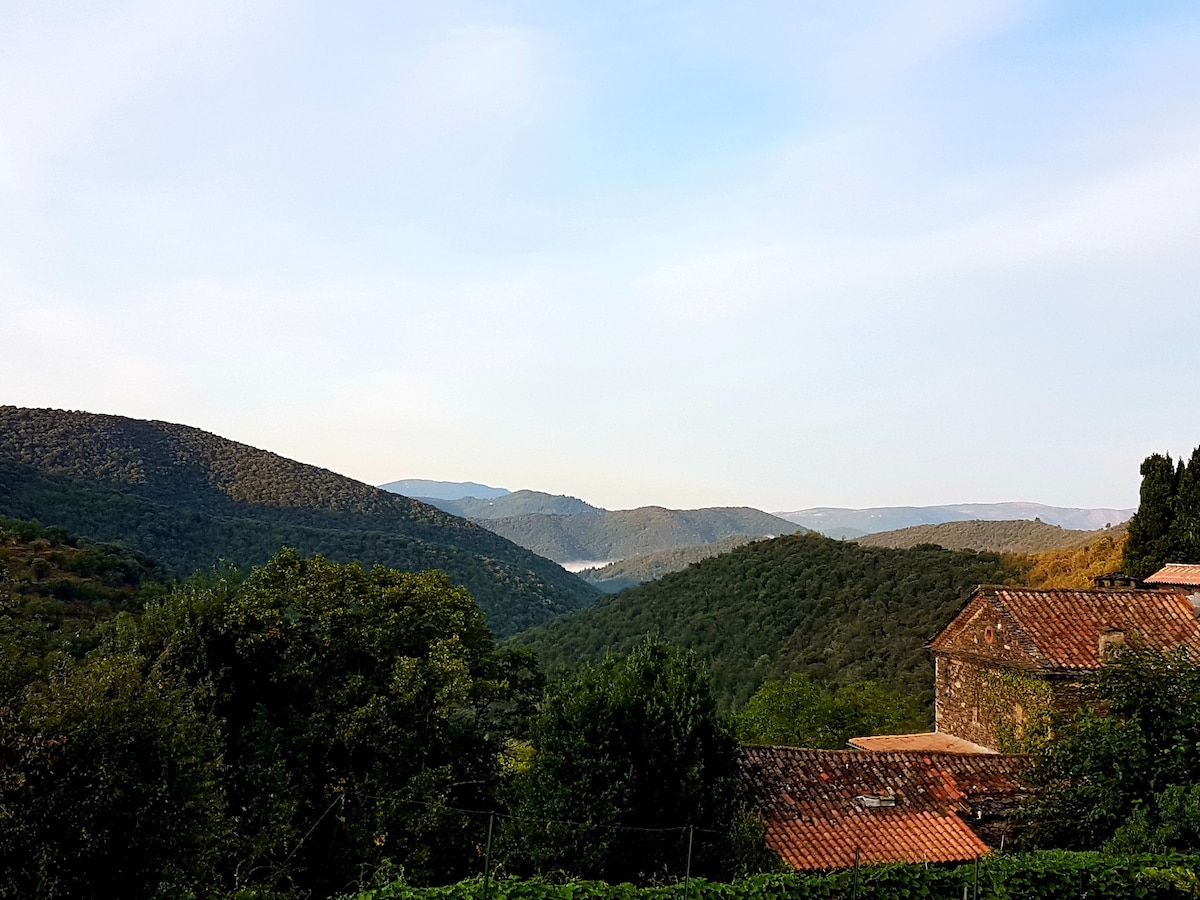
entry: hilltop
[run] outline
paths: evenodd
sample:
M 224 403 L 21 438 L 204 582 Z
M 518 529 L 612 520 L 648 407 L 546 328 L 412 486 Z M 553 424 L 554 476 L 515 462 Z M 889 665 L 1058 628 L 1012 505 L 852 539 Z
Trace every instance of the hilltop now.
M 376 563 L 409 571 L 438 568 L 469 589 L 498 635 L 508 634 L 592 603 L 598 591 L 545 559 L 485 529 L 429 505 L 311 466 L 183 425 L 88 413 L 0 406 L 0 515 L 41 521 L 99 541 L 116 542 L 157 559 L 183 574 L 211 567 L 222 559 L 244 568 L 265 563 L 282 544 L 337 560 Z
M 868 680 L 927 699 L 934 679 L 924 643 L 953 615 L 964 596 L 977 584 L 1004 582 L 1019 576 L 1019 569 L 993 554 L 945 550 L 927 545 L 905 550 L 866 547 L 809 533 L 753 542 L 602 600 L 593 607 L 513 637 L 512 642 L 535 649 L 547 669 L 600 659 L 607 651 L 627 649 L 649 633 L 696 651 L 712 672 L 714 686 L 725 706 L 739 706 L 765 679 L 781 680 L 798 671 L 818 680 L 840 683 Z
M 948 549 L 969 549 L 1002 553 L 1030 553 L 1081 546 L 1103 535 L 1124 532 L 1124 527 L 1087 531 L 1067 529 L 1039 521 L 1022 520 L 1008 521 L 973 520 L 932 525 L 923 525 L 867 535 L 856 539 L 861 545 L 900 549 L 926 544 L 933 544 Z

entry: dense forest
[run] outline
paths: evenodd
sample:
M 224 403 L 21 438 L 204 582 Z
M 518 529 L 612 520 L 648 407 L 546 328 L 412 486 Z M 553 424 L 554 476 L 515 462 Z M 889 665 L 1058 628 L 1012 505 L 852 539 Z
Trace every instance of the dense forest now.
M 725 709 L 743 704 L 764 680 L 780 680 L 798 671 L 818 680 L 843 684 L 865 680 L 931 700 L 933 670 L 923 644 L 950 619 L 970 589 L 981 583 L 1002 583 L 1018 577 L 1019 569 L 997 555 L 924 546 L 905 550 L 870 548 L 809 533 L 755 542 L 599 601 L 598 605 L 514 637 L 512 643 L 534 649 L 548 669 L 601 658 L 607 651 L 629 647 L 652 633 L 694 650 L 712 671 L 715 689 Z
M 0 407 L 0 515 L 41 522 L 140 551 L 183 573 L 207 569 L 221 560 L 243 567 L 264 563 L 283 545 L 335 559 L 416 571 L 437 568 L 468 588 L 498 635 L 508 634 L 592 603 L 599 592 L 558 566 L 478 526 L 429 506 L 332 473 L 184 426 L 84 413 Z

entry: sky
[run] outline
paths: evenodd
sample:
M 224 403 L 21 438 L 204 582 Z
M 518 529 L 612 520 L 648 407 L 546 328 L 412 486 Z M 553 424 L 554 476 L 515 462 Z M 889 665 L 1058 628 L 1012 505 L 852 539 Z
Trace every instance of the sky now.
M 0 404 L 76 409 L 180 422 L 376 484 L 409 477 L 568 493 L 603 507 L 748 505 L 768 510 L 1011 501 L 1087 507 L 1136 507 L 1140 461 L 1152 451 L 1189 455 L 1200 436 L 1200 298 L 1200 3 L 996 0 L 869 2 L 463 2 L 0 2 Z

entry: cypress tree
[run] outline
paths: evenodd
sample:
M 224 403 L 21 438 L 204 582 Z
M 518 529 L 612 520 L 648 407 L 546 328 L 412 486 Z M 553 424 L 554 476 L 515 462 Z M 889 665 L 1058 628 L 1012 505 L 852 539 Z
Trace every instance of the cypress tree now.
M 1169 530 L 1168 545 L 1169 562 L 1182 562 L 1195 563 L 1200 562 L 1200 447 L 1197 447 L 1183 471 L 1178 482 L 1174 504 L 1174 517 Z
M 1176 496 L 1184 471 L 1181 460 L 1178 470 L 1169 454 L 1156 454 L 1146 457 L 1141 466 L 1140 504 L 1128 527 L 1128 539 L 1124 553 L 1124 570 L 1128 574 L 1141 579 L 1150 575 L 1164 564 L 1170 554 L 1170 531 L 1176 512 Z M 1196 473 L 1200 477 L 1200 464 Z

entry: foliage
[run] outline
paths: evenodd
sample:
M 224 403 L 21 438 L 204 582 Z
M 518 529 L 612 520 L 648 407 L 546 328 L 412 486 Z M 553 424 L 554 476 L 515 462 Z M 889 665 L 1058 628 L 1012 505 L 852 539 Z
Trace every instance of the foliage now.
M 922 546 L 905 550 L 870 548 L 809 533 L 758 541 L 602 600 L 592 608 L 557 619 L 548 626 L 521 634 L 512 641 L 535 650 L 546 668 L 601 659 L 607 651 L 626 649 L 654 633 L 677 645 L 692 648 L 709 669 L 721 708 L 743 705 L 763 681 L 784 679 L 798 671 L 816 680 L 845 684 L 872 680 L 886 689 L 915 695 L 931 706 L 933 674 L 924 643 L 953 616 L 965 595 L 979 583 L 1003 583 L 1017 576 L 1018 570 L 995 555 Z
M 492 639 L 470 597 L 439 573 L 405 574 L 377 567 L 370 571 L 283 551 L 240 584 L 224 578 L 186 588 L 165 602 L 148 606 L 139 631 L 139 650 L 160 662 L 164 672 L 206 695 L 211 713 L 223 724 L 226 791 L 242 803 L 238 826 L 242 870 L 277 886 L 293 883 L 308 889 L 342 887 L 387 860 L 402 860 L 410 877 L 425 880 L 453 878 L 474 859 L 476 833 L 453 807 L 479 807 L 494 787 L 506 713 L 518 697 L 520 665 L 494 654 Z
M 644 883 L 678 871 L 694 838 L 698 873 L 729 874 L 735 863 L 731 835 L 738 823 L 737 750 L 732 734 L 718 717 L 706 675 L 692 653 L 683 653 L 651 638 L 623 656 L 608 655 L 597 667 L 586 666 L 551 683 L 532 729 L 534 752 L 528 774 L 519 785 L 518 820 L 537 822 L 537 828 L 523 836 L 524 864 L 534 871 Z
M 1200 507 L 1180 509 L 1179 487 L 1186 474 L 1182 460 L 1176 465 L 1169 454 L 1155 454 L 1146 458 L 1141 465 L 1140 505 L 1128 525 L 1129 538 L 1124 551 L 1124 571 L 1133 577 L 1144 578 L 1152 574 L 1167 562 L 1200 562 L 1200 557 L 1189 551 L 1196 549 L 1187 541 L 1179 541 L 1181 527 L 1194 521 L 1200 513 Z M 1184 503 L 1196 503 L 1195 485 L 1200 476 L 1200 448 L 1196 448 L 1190 464 L 1194 471 L 1186 477 L 1190 489 L 1181 497 Z M 1182 513 L 1181 525 L 1175 525 L 1175 519 Z
M 983 673 L 980 686 L 982 705 L 990 720 L 997 742 L 996 749 L 1002 753 L 1033 753 L 1039 749 L 1052 733 L 1054 692 L 1049 683 L 1040 675 L 1015 669 L 1007 670 L 990 669 Z
M 1136 900 L 1179 900 L 1200 896 L 1199 859 L 1195 857 L 1104 856 L 1096 853 L 1047 852 L 982 857 L 977 870 L 974 864 L 946 867 L 918 865 L 871 866 L 855 871 L 761 875 L 727 884 L 696 879 L 689 884 L 686 900 L 892 900 L 958 900 L 964 896 L 986 900 Z M 645 887 L 597 882 L 550 883 L 509 879 L 492 880 L 486 885 L 477 879 L 440 888 L 420 889 L 400 881 L 358 894 L 353 900 L 535 900 L 679 900 L 681 885 Z
M 1031 840 L 1041 845 L 1074 849 L 1107 846 L 1125 851 L 1200 850 L 1200 720 L 1200 665 L 1184 648 L 1164 653 L 1133 645 L 1118 651 L 1085 688 L 1080 711 L 1073 719 L 1056 724 L 1054 739 L 1040 748 L 1031 778 L 1038 791 L 1029 812 Z
M 79 658 L 98 645 L 109 621 L 117 614 L 140 610 L 147 597 L 160 596 L 174 579 L 163 567 L 146 557 L 116 547 L 83 541 L 58 528 L 46 528 L 37 523 L 0 518 L 0 655 L 6 660 L 0 668 L 0 705 L 37 676 L 45 674 L 64 657 Z
M 1020 581 L 1029 587 L 1084 590 L 1093 588 L 1096 577 L 1123 570 L 1123 557 L 1127 536 L 1124 528 L 1114 528 L 1102 533 L 1087 543 L 1079 546 L 1046 551 L 1012 559 L 1013 563 L 1025 569 Z
M 435 508 L 323 470 L 180 425 L 82 413 L 0 406 L 0 514 L 51 523 L 98 540 L 121 543 L 184 573 L 208 569 L 221 560 L 246 568 L 265 563 L 280 546 L 294 546 L 303 553 L 415 571 L 438 568 L 469 589 L 498 634 L 509 634 L 593 602 L 598 592 L 560 567 L 476 525 Z
M 0 891 L 0 896 L 62 898 L 180 896 L 198 884 L 210 883 L 231 838 L 218 774 L 220 757 L 215 728 L 193 705 L 188 692 L 171 683 L 156 666 L 144 671 L 140 658 L 119 653 L 95 657 L 78 666 L 61 665 L 44 681 L 32 684 L 16 706 L 0 706 Z
M 734 718 L 739 739 L 745 743 L 831 749 L 845 749 L 850 738 L 870 735 L 906 733 L 925 729 L 929 726 L 928 717 L 910 697 L 886 690 L 871 682 L 859 682 L 843 686 L 816 683 L 804 673 L 795 673 L 784 681 L 770 681 L 763 684 Z

